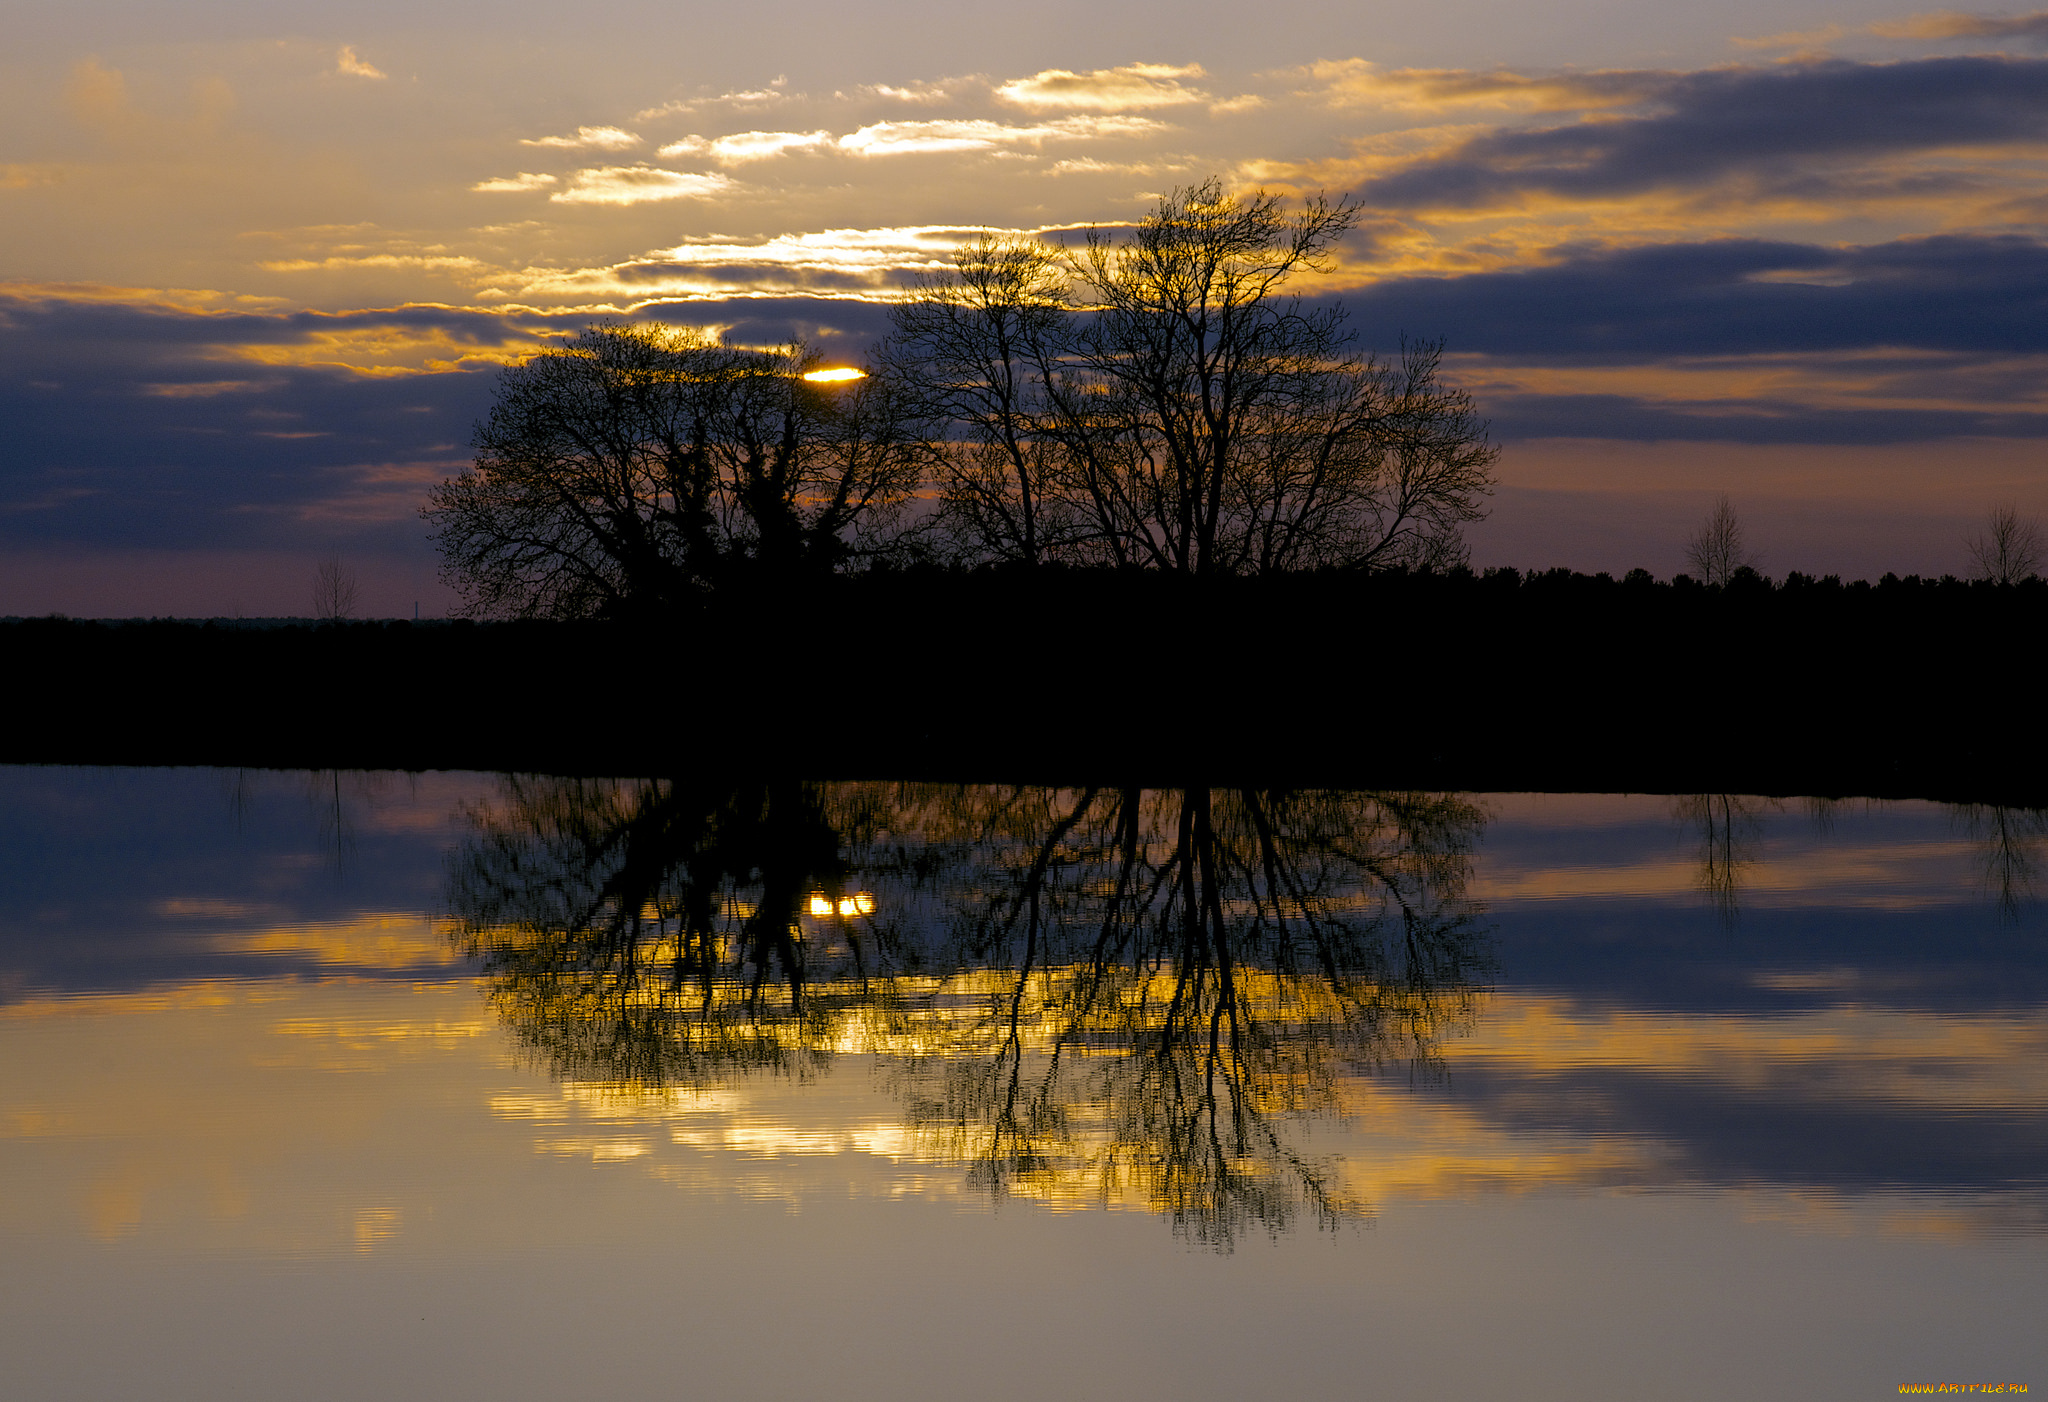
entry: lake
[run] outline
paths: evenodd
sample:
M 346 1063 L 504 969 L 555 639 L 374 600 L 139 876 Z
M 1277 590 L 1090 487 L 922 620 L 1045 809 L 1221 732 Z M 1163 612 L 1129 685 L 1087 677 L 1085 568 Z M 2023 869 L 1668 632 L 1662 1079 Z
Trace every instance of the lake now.
M 1103 789 L 378 773 L 0 767 L 0 1343 L 11 1395 L 34 1398 L 982 1397 L 1880 1398 L 1919 1384 L 2048 1385 L 2048 814 L 1993 807 L 1746 797 Z

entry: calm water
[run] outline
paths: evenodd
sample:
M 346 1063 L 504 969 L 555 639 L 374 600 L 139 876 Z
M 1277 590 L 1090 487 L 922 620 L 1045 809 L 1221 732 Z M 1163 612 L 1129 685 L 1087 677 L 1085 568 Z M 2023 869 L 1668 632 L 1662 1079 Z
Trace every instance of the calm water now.
M 34 1398 L 1079 1397 L 1881 1398 L 1913 1383 L 2048 1383 L 2048 910 L 2048 824 L 2040 813 L 1746 798 L 1098 791 L 509 780 L 491 777 L 0 768 L 0 1345 L 9 1395 Z

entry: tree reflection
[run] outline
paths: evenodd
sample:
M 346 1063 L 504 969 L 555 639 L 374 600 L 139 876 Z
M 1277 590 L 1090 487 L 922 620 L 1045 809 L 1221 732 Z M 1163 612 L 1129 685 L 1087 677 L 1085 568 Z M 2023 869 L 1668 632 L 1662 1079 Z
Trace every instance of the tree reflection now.
M 1324 1226 L 1365 1211 L 1342 1193 L 1330 1163 L 1302 1152 L 1293 1133 L 1312 1116 L 1342 1113 L 1344 1078 L 1395 1066 L 1435 1075 L 1441 1037 L 1471 1016 L 1489 967 L 1490 941 L 1463 889 L 1482 810 L 1448 795 L 779 784 L 716 788 L 661 782 L 510 780 L 456 861 L 449 890 L 463 943 L 483 958 L 499 1010 L 559 1076 L 645 1085 L 702 1085 L 758 1072 L 809 1075 L 840 1049 L 875 1053 L 926 1149 L 961 1163 L 991 1196 L 1141 1198 L 1196 1240 L 1225 1245 L 1253 1224 L 1277 1234 L 1305 1213 Z
M 1340 1078 L 1398 1061 L 1429 1072 L 1445 1029 L 1470 1015 L 1489 956 L 1484 932 L 1462 894 L 1469 848 L 1484 816 L 1467 800 L 1431 795 L 1294 794 L 1197 789 L 1175 792 L 959 793 L 957 823 L 976 832 L 980 872 L 956 896 L 955 944 L 965 978 L 951 1038 L 936 1055 L 906 1062 L 898 1076 L 919 1127 L 992 1193 L 1139 1195 L 1194 1238 L 1223 1245 L 1252 1223 L 1278 1233 L 1304 1209 L 1326 1226 L 1364 1208 L 1336 1191 L 1329 1165 L 1299 1153 L 1286 1133 L 1289 1121 L 1341 1110 Z
M 449 892 L 460 944 L 482 958 L 500 1012 L 559 1077 L 651 1085 L 707 1083 L 738 1072 L 768 1068 L 805 1075 L 826 1058 L 847 1018 L 863 1010 L 860 934 L 849 922 L 839 943 L 806 939 L 801 925 L 811 894 L 834 900 L 845 888 L 838 834 L 820 810 L 817 791 L 795 783 L 704 789 L 671 783 L 507 778 L 500 804 L 470 815 L 477 832 L 454 861 Z
M 1673 802 L 1674 818 L 1692 826 L 1698 835 L 1698 866 L 1694 883 L 1726 927 L 1734 928 L 1740 914 L 1740 894 L 1743 876 L 1759 857 L 1765 815 L 1779 808 L 1774 800 L 1727 794 L 1679 795 Z
M 1953 819 L 1978 846 L 1979 861 L 1985 884 L 2005 920 L 2017 920 L 2025 906 L 2037 893 L 2044 866 L 2048 866 L 2048 809 L 1974 804 L 1948 805 Z

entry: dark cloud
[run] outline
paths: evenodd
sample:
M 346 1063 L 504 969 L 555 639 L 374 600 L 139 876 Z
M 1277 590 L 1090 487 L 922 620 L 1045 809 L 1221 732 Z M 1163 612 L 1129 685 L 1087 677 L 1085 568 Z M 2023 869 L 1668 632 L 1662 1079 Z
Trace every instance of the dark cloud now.
M 889 330 L 889 306 L 858 300 L 789 296 L 659 304 L 646 307 L 641 315 L 660 320 L 727 325 L 726 340 L 742 345 L 777 345 L 800 339 L 831 358 L 858 359 Z
M 265 364 L 246 353 L 268 347 L 302 347 L 325 333 L 396 331 L 435 336 L 436 359 L 514 339 L 568 335 L 592 320 L 587 313 L 493 312 L 419 306 L 342 314 L 195 314 L 156 306 L 52 299 L 0 303 L 0 501 L 0 542 L 106 547 L 318 549 L 409 521 L 425 482 L 466 463 L 473 426 L 488 410 L 497 375 L 490 365 L 431 373 L 368 375 L 338 366 Z M 656 304 L 632 319 L 732 325 L 731 339 L 753 345 L 804 338 L 829 355 L 855 358 L 885 327 L 886 308 L 843 300 L 793 297 Z
M 2048 60 L 1969 55 L 1880 65 L 1833 61 L 1785 67 L 1720 69 L 1667 75 L 1652 87 L 1644 115 L 1581 120 L 1546 128 L 1494 131 L 1367 183 L 1356 192 L 1368 205 L 1389 208 L 1468 208 L 1515 202 L 1526 195 L 1605 199 L 1657 188 L 1710 185 L 1736 175 L 1783 177 L 1812 162 L 1865 160 L 1967 144 L 1996 146 L 2038 140 L 2048 133 Z
M 1942 236 L 1851 248 L 1734 239 L 1579 252 L 1552 265 L 1510 272 L 1390 280 L 1342 298 L 1369 339 L 1397 333 L 1446 337 L 1454 351 L 1584 363 L 1639 363 L 1680 357 L 1897 348 L 2004 355 L 2048 353 L 2048 244 L 2020 236 Z
M 1960 436 L 2048 436 L 2048 415 L 2025 407 L 2026 374 L 2013 361 L 2048 354 L 2048 243 L 2015 236 L 1942 236 L 1847 249 L 1753 240 L 1723 240 L 1577 253 L 1545 267 L 1510 272 L 1392 280 L 1341 298 L 1366 342 L 1389 347 L 1402 336 L 1444 339 L 1451 351 L 1515 363 L 1623 367 L 1731 358 L 1787 357 L 1807 372 L 1866 384 L 1881 378 L 1893 402 L 1939 398 L 1953 407 L 1820 408 L 1796 400 L 1724 399 L 1687 403 L 1611 394 L 1482 396 L 1497 432 L 1507 438 L 1566 436 L 1628 439 L 1806 443 L 1905 442 Z
M 1821 409 L 1794 401 L 1727 399 L 1677 401 L 1616 394 L 1482 394 L 1478 398 L 1498 439 L 1591 438 L 1645 442 L 1668 441 L 1805 444 L 1871 444 L 1925 442 L 1958 437 L 2048 437 L 2048 413 L 1959 409 Z

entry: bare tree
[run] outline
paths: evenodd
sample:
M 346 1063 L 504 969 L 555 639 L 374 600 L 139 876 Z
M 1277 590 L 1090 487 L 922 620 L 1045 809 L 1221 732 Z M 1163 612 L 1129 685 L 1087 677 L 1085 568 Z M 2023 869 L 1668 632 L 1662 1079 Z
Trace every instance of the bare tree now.
M 313 613 L 316 618 L 325 621 L 342 621 L 353 617 L 357 606 L 358 590 L 356 572 L 337 554 L 330 554 L 321 560 L 315 568 L 312 584 Z
M 1264 190 L 1237 197 L 1212 180 L 1169 196 L 1123 240 L 1097 229 L 1065 259 L 1036 240 L 984 236 L 898 307 L 881 362 L 949 428 L 940 476 L 951 519 L 981 557 L 1135 565 L 1193 574 L 1246 574 L 1323 567 L 1433 567 L 1462 559 L 1461 526 L 1482 516 L 1497 454 L 1465 393 L 1443 386 L 1439 343 L 1406 344 L 1396 365 L 1360 352 L 1340 307 L 1308 307 L 1288 286 L 1300 273 L 1327 269 L 1331 248 L 1357 218 L 1354 205 L 1315 196 L 1292 214 Z
M 1707 584 L 1726 586 L 1742 568 L 1754 567 L 1758 558 L 1747 550 L 1744 530 L 1727 496 L 1722 494 L 1713 510 L 1687 542 L 1686 559 L 1699 578 Z
M 883 372 L 904 388 L 933 426 L 927 447 L 952 536 L 981 557 L 1034 565 L 1065 551 L 1078 537 L 1078 515 L 1056 488 L 1059 475 L 1050 459 L 1063 451 L 1044 389 L 1044 377 L 1058 358 L 1070 321 L 1066 280 L 1057 250 L 1035 238 L 986 232 L 956 252 L 951 269 L 921 277 L 892 312 L 892 333 L 880 349 Z
M 1072 262 L 1081 305 L 1071 360 L 1079 373 L 1064 379 L 1063 418 L 1092 427 L 1102 447 L 1083 460 L 1085 498 L 1118 557 L 1188 573 L 1250 573 L 1318 567 L 1424 566 L 1456 557 L 1461 526 L 1482 516 L 1497 455 L 1467 395 L 1440 384 L 1441 345 L 1408 344 L 1396 366 L 1359 352 L 1341 307 L 1309 308 L 1286 286 L 1300 273 L 1328 269 L 1330 250 L 1357 218 L 1355 205 L 1313 196 L 1291 215 L 1266 191 L 1230 196 L 1215 179 L 1171 194 L 1121 243 L 1095 230 Z
M 442 552 L 444 577 L 461 592 L 468 614 L 570 617 L 659 613 L 725 584 L 748 580 L 780 581 L 832 569 L 887 547 L 891 528 L 920 481 L 915 432 L 893 387 L 870 378 L 829 385 L 808 381 L 818 357 L 799 343 L 774 353 L 728 347 L 699 332 L 603 323 L 504 372 L 489 418 L 476 429 L 474 468 L 435 487 L 422 511 Z
M 1966 546 L 1975 567 L 1976 577 L 1997 584 L 2014 584 L 2039 575 L 2046 555 L 2041 524 L 2032 517 L 2022 517 L 2014 505 L 2004 504 L 1993 508 L 1988 514 L 1984 531 L 1966 537 Z

